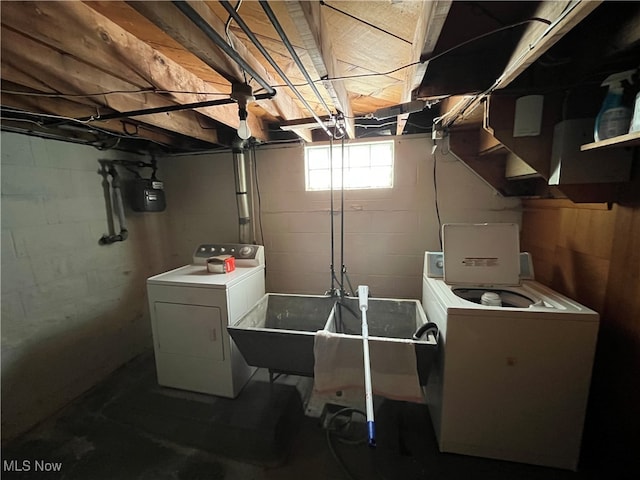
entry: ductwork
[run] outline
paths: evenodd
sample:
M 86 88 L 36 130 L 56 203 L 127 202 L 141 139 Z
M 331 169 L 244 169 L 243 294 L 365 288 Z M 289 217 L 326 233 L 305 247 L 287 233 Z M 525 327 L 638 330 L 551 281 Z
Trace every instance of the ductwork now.
M 232 150 L 234 168 L 236 195 L 239 223 L 239 243 L 243 243 L 247 244 L 252 243 L 252 228 L 250 212 L 246 163 L 244 154 L 247 142 L 239 138 L 237 138 L 233 145 Z

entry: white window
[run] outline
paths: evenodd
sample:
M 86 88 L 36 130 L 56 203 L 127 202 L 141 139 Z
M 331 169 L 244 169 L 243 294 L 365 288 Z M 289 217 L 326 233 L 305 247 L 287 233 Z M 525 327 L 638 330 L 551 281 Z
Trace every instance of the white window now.
M 393 188 L 394 141 L 384 141 L 383 142 L 359 143 L 344 146 L 344 189 Z M 343 175 L 342 169 L 343 157 L 342 145 L 338 144 L 333 146 L 333 159 L 331 159 L 330 145 L 305 147 L 306 191 L 330 190 L 331 186 L 331 163 L 333 163 L 333 189 L 340 189 Z

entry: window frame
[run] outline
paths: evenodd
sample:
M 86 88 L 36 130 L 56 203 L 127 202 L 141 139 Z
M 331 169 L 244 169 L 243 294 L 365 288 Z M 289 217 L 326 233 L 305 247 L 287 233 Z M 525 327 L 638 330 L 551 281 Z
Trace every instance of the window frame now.
M 360 142 L 344 143 L 345 155 L 345 185 L 344 190 L 359 190 L 390 189 L 394 188 L 395 174 L 395 140 L 372 140 Z M 316 192 L 331 191 L 330 183 L 322 187 L 312 187 L 310 172 L 319 171 L 331 172 L 331 162 L 326 167 L 310 168 L 310 153 L 314 150 L 324 150 L 330 154 L 331 144 L 323 142 L 304 146 L 305 192 Z M 378 184 L 357 185 L 357 179 L 366 177 L 358 176 L 354 177 L 355 181 L 348 181 L 348 172 L 365 168 L 369 173 L 373 169 L 385 169 L 384 176 L 388 175 L 388 183 Z M 340 190 L 342 177 L 341 162 L 342 145 L 338 143 L 333 143 L 333 190 Z M 371 147 L 381 145 L 390 149 L 390 160 L 376 165 L 372 158 Z M 356 165 L 362 162 L 362 158 L 352 158 L 350 150 L 368 146 L 368 153 L 364 165 Z M 325 161 L 330 162 L 330 156 L 325 155 Z

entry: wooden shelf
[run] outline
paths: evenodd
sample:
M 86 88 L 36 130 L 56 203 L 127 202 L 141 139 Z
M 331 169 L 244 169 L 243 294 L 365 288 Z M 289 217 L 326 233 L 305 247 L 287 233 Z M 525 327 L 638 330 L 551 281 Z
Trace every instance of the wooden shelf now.
M 581 146 L 581 151 L 585 151 L 603 148 L 626 147 L 636 146 L 640 145 L 640 131 L 631 133 L 611 138 L 597 142 L 588 143 Z

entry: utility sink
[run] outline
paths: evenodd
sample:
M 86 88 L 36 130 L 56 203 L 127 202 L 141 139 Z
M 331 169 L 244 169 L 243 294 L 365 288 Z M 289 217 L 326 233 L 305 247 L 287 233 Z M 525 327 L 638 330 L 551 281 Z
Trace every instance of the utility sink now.
M 378 342 L 405 344 L 407 340 L 414 344 L 419 377 L 421 385 L 426 385 L 431 364 L 435 356 L 438 344 L 437 329 L 427 330 L 424 335 L 414 338 L 414 334 L 429 323 L 420 302 L 416 300 L 392 299 L 370 299 L 368 301 L 367 320 L 369 345 Z M 358 348 L 362 341 L 362 323 L 358 298 L 345 297 L 338 300 L 332 312 L 326 326 L 326 330 L 333 333 L 345 334 L 354 344 L 354 348 Z
M 267 293 L 242 317 L 233 325 L 226 327 L 248 365 L 267 368 L 272 372 L 309 376 L 314 376 L 314 341 L 316 332 L 322 330 L 346 335 L 348 341 L 362 343 L 361 319 L 357 298 L 347 297 L 313 296 Z M 417 300 L 369 299 L 367 316 L 369 336 L 369 342 L 413 342 L 415 347 L 419 378 L 422 385 L 426 384 L 429 368 L 437 348 L 437 333 L 430 332 L 417 339 L 412 338 L 415 332 L 429 322 L 421 305 Z
M 311 296 L 267 293 L 250 310 L 233 325 L 229 325 L 227 329 L 248 365 L 265 368 L 272 371 L 307 376 L 314 376 L 314 357 L 313 350 L 315 333 L 325 327 L 331 311 L 337 299 L 329 296 Z

